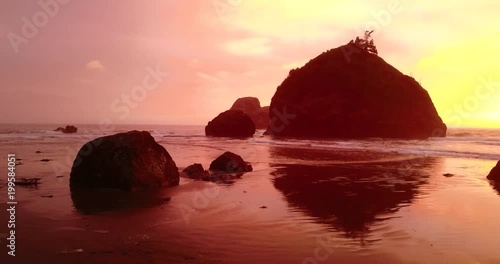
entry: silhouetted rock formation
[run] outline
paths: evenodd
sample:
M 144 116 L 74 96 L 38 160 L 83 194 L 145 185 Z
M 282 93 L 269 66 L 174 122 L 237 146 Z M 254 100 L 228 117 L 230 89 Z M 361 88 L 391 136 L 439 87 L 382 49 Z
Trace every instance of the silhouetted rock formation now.
M 269 106 L 261 107 L 258 98 L 252 97 L 244 97 L 236 100 L 230 110 L 238 110 L 242 111 L 247 114 L 251 118 L 255 125 L 257 129 L 266 129 L 269 125 Z
M 252 166 L 246 162 L 238 155 L 231 152 L 226 152 L 220 156 L 216 159 L 210 164 L 210 170 L 217 171 L 221 171 L 231 173 L 237 173 L 248 172 L 253 170 Z
M 206 125 L 205 130 L 205 134 L 208 136 L 231 137 L 252 137 L 255 132 L 255 125 L 248 115 L 243 112 L 239 110 L 229 110 L 220 114 Z
M 243 174 L 243 169 L 252 171 L 252 167 L 243 161 L 240 157 L 232 153 L 226 152 L 230 154 L 225 154 L 218 158 L 217 162 L 213 162 L 215 168 L 210 171 L 205 170 L 201 164 L 196 163 L 186 167 L 183 171 L 187 176 L 188 178 L 198 180 L 214 182 L 214 183 L 231 184 L 237 179 L 241 178 Z
M 259 99 L 258 98 L 252 97 L 241 97 L 243 98 L 238 98 L 234 103 L 230 109 L 231 110 L 239 110 L 244 112 L 248 114 L 253 113 L 257 111 L 261 108 Z
M 500 160 L 497 164 L 491 171 L 487 177 L 487 179 L 495 181 L 499 181 L 500 183 Z
M 269 127 L 281 127 L 271 133 L 276 136 L 335 138 L 366 138 L 370 137 L 416 139 L 422 139 L 434 136 L 445 137 L 447 128 L 439 116 L 428 93 L 412 78 L 403 74 L 376 55 L 360 49 L 355 44 L 351 43 L 328 51 L 311 60 L 302 68 L 291 70 L 289 75 L 278 88 L 272 99 L 270 107 L 294 115 L 294 118 L 283 122 L 283 117 L 273 110 L 269 114 L 272 123 Z
M 71 171 L 70 184 L 71 189 L 84 188 L 114 188 L 129 191 L 133 191 L 156 187 L 175 186 L 179 184 L 179 173 L 175 163 L 165 148 L 158 144 L 148 132 L 144 131 L 132 131 L 128 132 L 116 134 L 95 139 L 85 144 L 80 150 L 75 160 Z
M 60 131 L 64 133 L 76 133 L 77 131 L 77 127 L 70 125 L 69 125 L 64 128 L 63 127 L 59 127 L 53 131 Z
M 192 179 L 205 180 L 209 178 L 210 177 L 210 173 L 204 169 L 202 165 L 198 163 L 195 163 L 185 168 L 183 171 L 188 177 Z

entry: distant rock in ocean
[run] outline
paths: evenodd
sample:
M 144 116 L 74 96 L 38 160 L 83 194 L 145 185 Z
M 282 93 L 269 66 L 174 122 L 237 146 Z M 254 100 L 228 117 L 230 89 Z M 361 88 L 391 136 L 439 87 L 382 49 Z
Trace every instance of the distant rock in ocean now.
M 230 137 L 252 137 L 256 131 L 255 125 L 248 115 L 243 112 L 239 110 L 227 110 L 219 115 L 207 124 L 205 128 L 205 133 L 207 136 Z
M 491 171 L 487 177 L 487 179 L 495 181 L 500 181 L 500 160 L 497 164 Z
M 439 116 L 427 91 L 414 79 L 402 73 L 378 56 L 360 48 L 352 42 L 346 45 L 325 52 L 310 61 L 302 67 L 290 71 L 289 75 L 278 88 L 272 99 L 270 107 L 277 110 L 269 113 L 271 124 L 267 132 L 272 135 L 305 138 L 368 138 L 373 137 L 384 138 L 425 139 L 433 136 L 438 137 L 446 136 L 447 127 Z M 282 120 L 285 115 L 293 116 L 293 119 Z
M 132 131 L 128 132 L 116 134 L 95 139 L 85 144 L 80 150 L 73 164 L 70 176 L 70 185 L 71 189 L 87 188 L 111 188 L 129 191 L 134 191 L 158 187 L 175 186 L 179 184 L 179 173 L 175 163 L 165 148 L 157 143 L 150 133 L 145 131 Z
M 60 131 L 64 133 L 76 133 L 78 129 L 77 128 L 77 127 L 70 125 L 66 126 L 65 128 L 61 127 L 56 128 L 54 131 Z
M 259 99 L 254 97 L 244 97 L 236 100 L 230 109 L 231 110 L 239 110 L 245 113 L 251 118 L 255 125 L 257 129 L 266 129 L 269 125 L 269 106 L 261 107 Z

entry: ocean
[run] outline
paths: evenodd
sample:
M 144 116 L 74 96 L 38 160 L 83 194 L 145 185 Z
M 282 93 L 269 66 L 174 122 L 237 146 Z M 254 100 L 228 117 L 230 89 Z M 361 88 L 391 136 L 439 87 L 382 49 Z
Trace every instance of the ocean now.
M 243 141 L 249 145 L 288 146 L 315 149 L 360 150 L 406 154 L 424 156 L 459 157 L 496 160 L 500 160 L 500 129 L 458 128 L 449 128 L 447 138 L 431 138 L 427 140 L 399 140 L 374 138 L 365 140 L 322 140 L 276 139 L 263 135 L 265 130 L 258 130 L 254 137 Z M 57 125 L 8 125 L 2 124 L 0 128 L 0 144 L 22 144 L 27 143 L 31 144 L 70 143 L 85 142 L 96 137 L 133 130 L 142 130 L 149 131 L 158 142 L 166 144 L 173 143 L 177 144 L 182 143 L 205 144 L 214 145 L 235 141 L 231 139 L 211 138 L 205 137 L 203 126 L 141 125 L 116 125 L 110 130 L 103 130 L 97 125 L 78 125 L 79 130 L 77 134 L 64 134 L 54 130 Z
M 204 136 L 204 126 L 117 125 L 111 130 L 102 132 L 97 125 L 78 125 L 78 134 L 66 134 L 53 131 L 58 125 L 0 125 L 0 145 L 5 162 L 0 163 L 0 171 L 4 171 L 5 177 L 0 177 L 0 192 L 6 192 L 7 168 L 7 154 L 17 154 L 16 177 L 40 177 L 42 183 L 36 187 L 17 187 L 16 194 L 19 208 L 17 212 L 19 259 L 29 263 L 34 261 L 60 263 L 120 261 L 126 263 L 395 263 L 500 263 L 500 238 L 496 232 L 500 227 L 500 185 L 487 181 L 486 176 L 500 159 L 500 129 L 449 128 L 448 137 L 423 140 L 368 139 L 364 140 L 316 140 L 276 139 L 264 135 L 259 129 L 254 137 L 246 139 L 214 138 Z M 96 195 L 90 200 L 83 200 L 69 191 L 69 174 L 77 152 L 83 144 L 97 137 L 131 130 L 147 130 L 170 153 L 180 171 L 192 163 L 200 163 L 207 169 L 212 160 L 226 151 L 232 151 L 251 163 L 254 169 L 233 182 L 222 184 L 197 181 L 182 177 L 179 186 L 155 192 L 153 201 L 120 196 L 114 197 Z M 0 219 L 7 219 L 6 210 L 0 206 Z M 1 194 L 0 204 L 5 207 L 7 195 Z

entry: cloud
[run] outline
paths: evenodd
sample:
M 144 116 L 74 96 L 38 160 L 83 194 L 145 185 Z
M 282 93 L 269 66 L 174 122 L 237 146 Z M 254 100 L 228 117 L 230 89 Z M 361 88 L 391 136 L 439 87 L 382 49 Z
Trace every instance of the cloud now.
M 92 60 L 86 64 L 86 69 L 92 70 L 100 72 L 105 72 L 106 70 L 106 69 L 99 60 Z
M 230 53 L 237 55 L 243 56 L 247 56 L 264 55 L 269 53 L 272 49 L 269 44 L 270 42 L 270 38 L 257 37 L 247 38 L 227 41 L 223 47 Z
M 339 36 L 341 29 L 350 28 L 354 25 L 358 25 L 366 21 L 371 11 L 377 4 L 370 3 L 369 5 L 365 3 L 361 4 L 359 0 L 340 0 L 336 1 L 326 0 L 305 1 L 301 0 L 278 0 L 274 1 L 262 0 L 256 0 L 252 1 L 245 1 L 238 9 L 238 15 L 233 18 L 228 26 L 235 30 L 240 30 L 260 36 L 272 37 L 276 39 L 287 41 L 308 40 L 318 40 L 333 39 Z
M 289 70 L 301 67 L 305 65 L 308 61 L 309 60 L 302 60 L 300 61 L 295 61 L 282 65 L 282 69 Z
M 215 82 L 219 81 L 219 79 L 215 77 L 205 73 L 199 72 L 195 73 L 201 78 L 205 80 L 206 80 L 210 81 Z
M 244 72 L 244 75 L 248 77 L 253 77 L 257 75 L 257 72 L 255 71 L 246 71 L 248 72 Z

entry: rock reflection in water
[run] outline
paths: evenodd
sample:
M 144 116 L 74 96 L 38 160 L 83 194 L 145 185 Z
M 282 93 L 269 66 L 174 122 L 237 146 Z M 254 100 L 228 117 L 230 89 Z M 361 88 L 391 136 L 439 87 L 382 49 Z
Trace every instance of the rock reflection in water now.
M 84 189 L 80 190 L 71 190 L 71 198 L 75 209 L 82 214 L 95 214 L 112 211 L 158 206 L 170 201 L 170 197 L 165 197 L 160 190 L 137 192 L 129 192 L 111 189 Z
M 365 237 L 370 231 L 370 225 L 388 218 L 402 207 L 411 203 L 418 193 L 421 185 L 426 183 L 430 173 L 429 168 L 436 164 L 436 158 L 427 157 L 409 160 L 389 161 L 377 161 L 370 156 L 371 162 L 331 162 L 337 160 L 345 160 L 345 155 L 341 153 L 326 153 L 320 162 L 318 153 L 312 154 L 299 150 L 279 148 L 274 148 L 271 152 L 278 162 L 271 165 L 275 168 L 272 173 L 275 188 L 282 192 L 291 207 L 298 209 L 315 218 L 319 222 L 327 224 L 345 235 L 352 238 Z M 311 160 L 297 160 L 298 152 L 304 156 L 313 157 L 314 162 L 306 162 Z M 356 154 L 355 160 L 361 160 L 360 155 Z M 283 158 L 287 160 L 283 163 L 279 163 Z
M 492 188 L 496 191 L 499 196 L 500 196 L 500 182 L 490 181 L 490 184 Z

